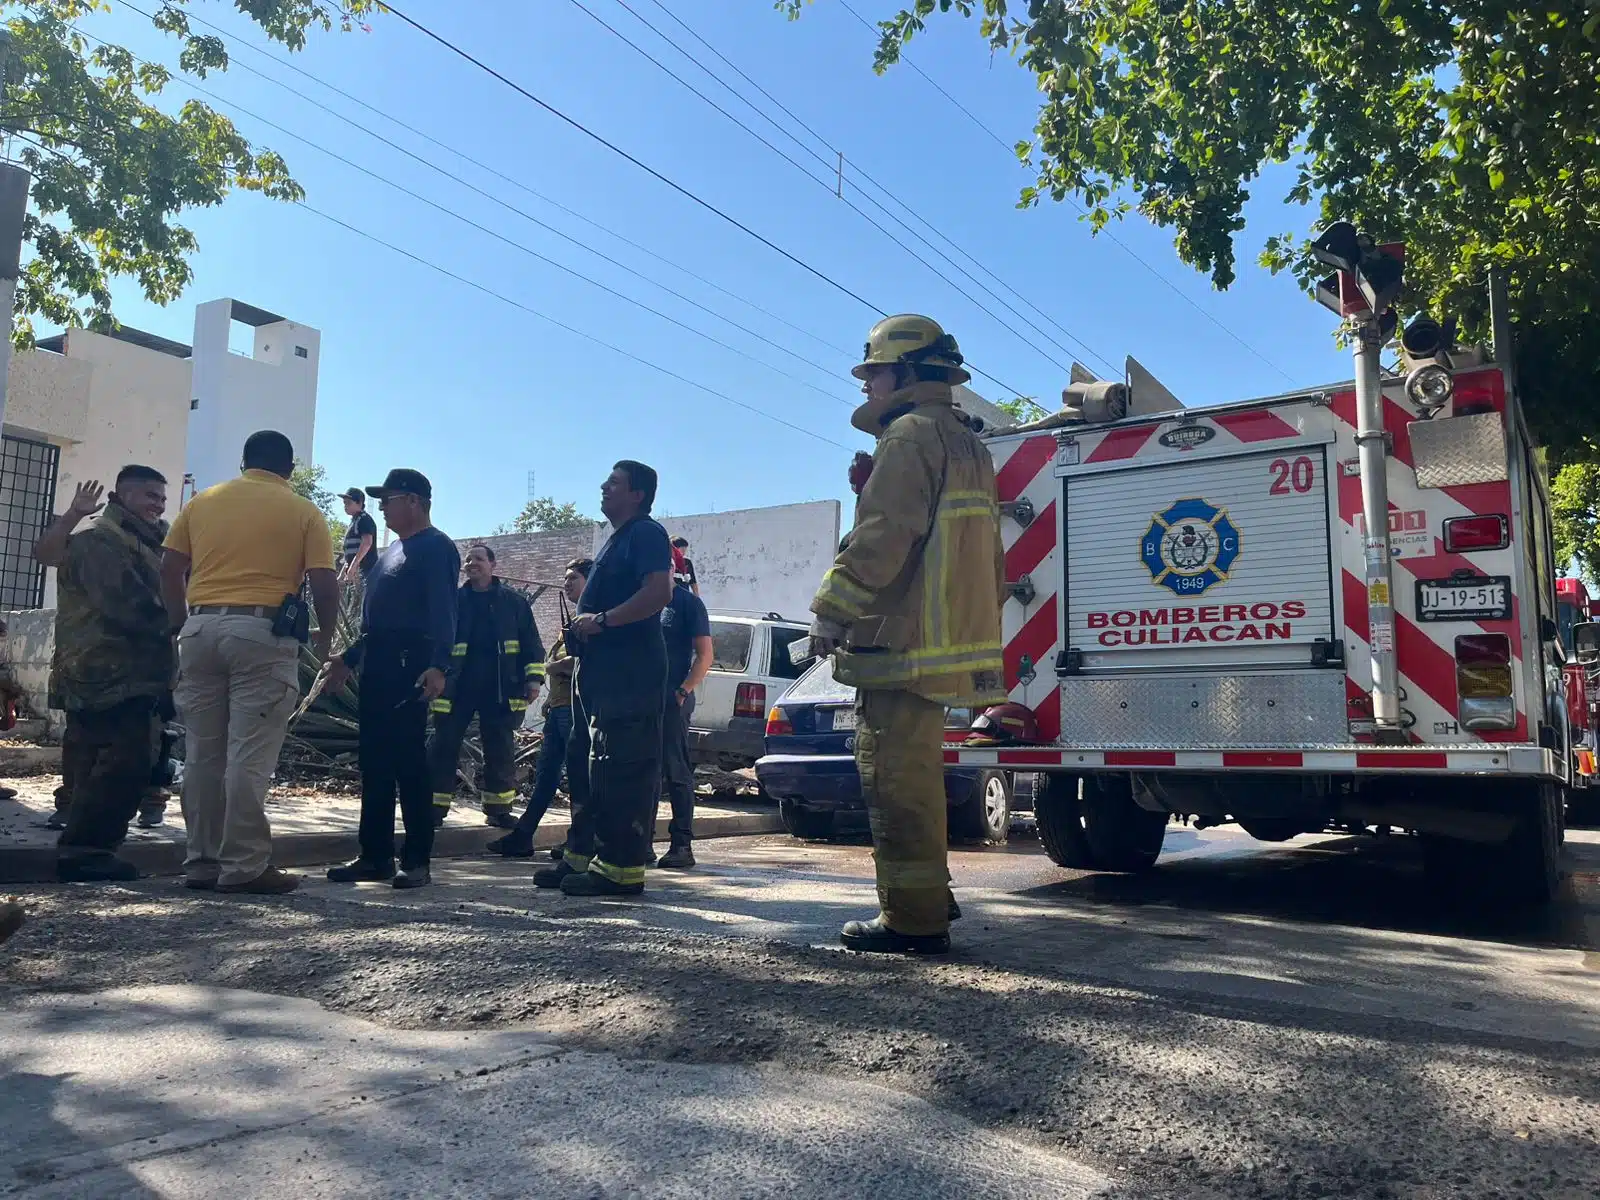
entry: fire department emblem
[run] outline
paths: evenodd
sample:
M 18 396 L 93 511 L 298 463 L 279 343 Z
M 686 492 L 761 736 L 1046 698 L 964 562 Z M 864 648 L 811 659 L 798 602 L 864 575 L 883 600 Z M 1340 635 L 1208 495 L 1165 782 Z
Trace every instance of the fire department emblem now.
M 1215 507 L 1201 497 L 1181 499 L 1162 512 L 1153 516 L 1151 525 L 1142 538 L 1140 557 L 1156 585 L 1166 587 L 1178 596 L 1200 595 L 1215 584 L 1225 582 L 1240 551 L 1240 535 L 1226 511 Z

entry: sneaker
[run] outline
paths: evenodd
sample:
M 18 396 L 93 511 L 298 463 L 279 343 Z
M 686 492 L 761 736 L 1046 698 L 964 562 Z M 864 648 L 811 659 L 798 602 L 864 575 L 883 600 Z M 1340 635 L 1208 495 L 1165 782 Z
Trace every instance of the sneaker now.
M 110 854 L 97 854 L 84 857 L 62 857 L 57 860 L 57 878 L 59 882 L 126 882 L 136 880 L 140 877 L 140 872 L 134 864 Z
M 554 889 L 563 887 L 563 881 L 571 875 L 577 874 L 572 867 L 563 860 L 555 865 L 535 872 L 533 879 L 536 887 Z
M 393 863 L 375 863 L 359 858 L 349 863 L 328 869 L 326 876 L 329 881 L 337 883 L 376 882 L 390 882 L 395 874 Z
M 485 824 L 491 827 L 506 829 L 514 829 L 516 825 L 516 819 L 509 807 L 484 811 Z
M 164 810 L 150 810 L 139 814 L 136 823 L 138 828 L 147 829 L 159 827 L 164 824 Z
M 429 867 L 425 865 L 403 868 L 394 874 L 390 885 L 397 890 L 420 888 L 431 884 L 431 875 Z
M 486 853 L 515 858 L 532 858 L 535 852 L 531 840 L 524 836 L 513 833 L 492 840 L 485 845 Z
M 188 876 L 183 879 L 183 886 L 187 889 L 201 891 L 214 891 L 217 887 L 217 881 L 216 877 Z
M 681 870 L 693 868 L 697 863 L 690 844 L 685 843 L 674 845 L 657 860 L 656 866 L 660 868 Z
M 839 939 L 846 948 L 860 952 L 907 954 L 942 954 L 950 951 L 949 933 L 930 935 L 911 935 L 899 933 L 887 926 L 881 916 L 869 921 L 851 921 L 844 926 Z
M 18 793 L 16 789 L 6 786 L 0 786 L 0 800 L 7 800 L 14 799 Z
M 6 942 L 23 927 L 25 919 L 24 910 L 20 904 L 8 901 L 0 904 L 0 943 Z
M 64 830 L 66 826 L 66 813 L 58 810 L 53 812 L 42 824 L 43 828 L 57 831 Z
M 285 872 L 275 867 L 268 866 L 255 878 L 241 883 L 225 884 L 217 883 L 214 891 L 231 894 L 276 895 L 288 894 L 296 890 L 301 883 L 301 876 Z
M 644 883 L 621 884 L 594 871 L 581 872 L 573 871 L 561 881 L 560 886 L 563 893 L 570 896 L 638 896 L 644 892 Z

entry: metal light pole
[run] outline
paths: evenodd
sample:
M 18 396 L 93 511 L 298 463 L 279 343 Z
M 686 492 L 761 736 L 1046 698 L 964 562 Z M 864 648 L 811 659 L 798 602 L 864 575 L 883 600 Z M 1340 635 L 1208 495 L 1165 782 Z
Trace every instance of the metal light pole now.
M 1392 596 L 1392 568 L 1388 515 L 1387 468 L 1388 442 L 1383 420 L 1383 397 L 1379 358 L 1385 339 L 1378 314 L 1364 314 L 1353 319 L 1358 461 L 1364 525 L 1363 547 L 1368 608 L 1370 655 L 1373 675 L 1372 700 L 1375 741 L 1394 742 L 1403 739 L 1398 691 L 1398 674 L 1394 640 L 1395 623 Z
M 27 207 L 30 176 L 21 166 L 7 161 L 0 164 L 0 429 L 4 424 L 12 349 L 11 335 L 13 320 L 15 293 L 20 267 L 23 233 L 23 220 Z M 12 48 L 12 38 L 8 31 L 0 28 L 0 112 L 3 112 L 5 74 Z

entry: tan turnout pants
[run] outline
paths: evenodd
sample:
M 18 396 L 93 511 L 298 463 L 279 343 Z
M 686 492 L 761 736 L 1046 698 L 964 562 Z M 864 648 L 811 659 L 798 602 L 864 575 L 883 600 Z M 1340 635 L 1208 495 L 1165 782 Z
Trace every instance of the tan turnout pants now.
M 949 929 L 947 822 L 943 759 L 944 706 L 906 691 L 862 689 L 857 699 L 856 759 L 873 838 L 878 896 L 883 920 L 894 931 L 909 935 L 941 934 Z

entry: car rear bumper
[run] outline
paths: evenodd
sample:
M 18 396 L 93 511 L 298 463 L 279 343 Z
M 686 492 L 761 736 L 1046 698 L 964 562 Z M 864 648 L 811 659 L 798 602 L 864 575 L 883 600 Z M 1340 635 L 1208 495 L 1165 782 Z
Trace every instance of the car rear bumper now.
M 864 811 L 865 806 L 854 755 L 795 755 L 773 754 L 757 759 L 755 766 L 757 777 L 766 793 L 780 800 L 787 800 L 811 811 L 822 812 Z M 943 772 L 947 803 L 958 804 L 969 798 L 981 769 L 947 766 Z
M 741 717 L 732 719 L 727 729 L 689 729 L 689 742 L 691 754 L 701 758 L 713 759 L 719 756 L 739 757 L 754 761 L 763 755 L 765 748 L 765 720 Z

